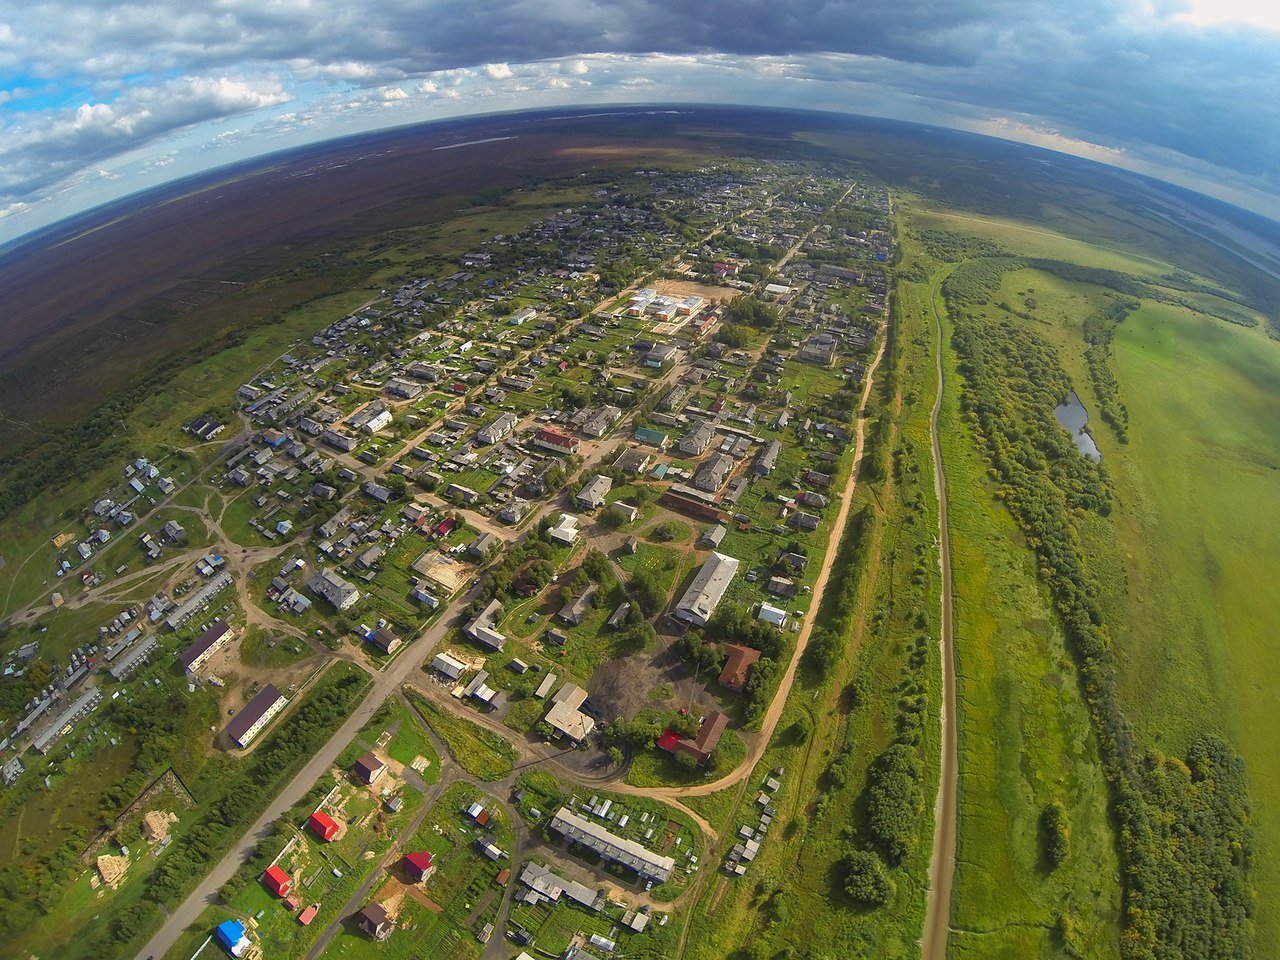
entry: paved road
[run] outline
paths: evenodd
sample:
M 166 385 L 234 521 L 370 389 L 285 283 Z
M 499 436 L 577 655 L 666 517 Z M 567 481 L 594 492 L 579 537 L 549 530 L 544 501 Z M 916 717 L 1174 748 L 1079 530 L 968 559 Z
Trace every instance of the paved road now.
M 249 829 L 200 882 L 191 894 L 169 916 L 161 928 L 138 954 L 139 958 L 164 956 L 185 929 L 196 921 L 205 908 L 213 902 L 217 892 L 249 857 L 257 843 L 269 834 L 272 823 L 290 809 L 337 760 L 339 754 L 406 679 L 415 673 L 454 624 L 454 617 L 448 616 L 440 619 L 386 669 L 375 675 L 372 688 L 360 705 L 264 810 Z M 477 584 L 454 606 L 455 610 L 465 607 L 480 593 Z
M 931 292 L 931 303 L 937 330 L 937 391 L 930 418 L 935 490 L 939 507 L 939 555 L 941 575 L 941 620 L 940 649 L 943 685 L 941 717 L 941 751 L 939 788 L 935 803 L 935 828 L 930 870 L 930 881 L 922 946 L 922 960 L 946 960 L 950 927 L 950 913 L 955 865 L 958 763 L 954 658 L 952 580 L 946 480 L 938 432 L 938 420 L 944 392 L 942 319 L 937 307 L 938 280 Z

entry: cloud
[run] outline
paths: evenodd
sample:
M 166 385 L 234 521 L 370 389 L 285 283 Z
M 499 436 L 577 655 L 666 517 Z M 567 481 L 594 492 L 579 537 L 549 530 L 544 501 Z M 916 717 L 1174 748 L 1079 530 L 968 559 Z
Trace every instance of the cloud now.
M 1243 0 L 951 0 L 779 2 L 775 0 L 704 0 L 695 13 L 674 18 L 668 0 L 541 0 L 384 0 L 364 5 L 342 0 L 225 0 L 205 5 L 183 0 L 126 0 L 103 7 L 99 0 L 33 0 L 0 27 L 0 118 L 0 203 L 32 203 L 77 170 L 101 166 L 105 160 L 158 142 L 196 124 L 264 111 L 263 121 L 244 133 L 310 130 L 312 138 L 348 132 L 351 123 L 402 122 L 415 109 L 424 117 L 497 107 L 635 99 L 693 99 L 809 106 L 926 120 L 1115 158 L 1108 150 L 1191 165 L 1280 194 L 1280 32 L 1266 28 L 1273 14 Z M 287 121 L 271 122 L 272 110 L 288 100 L 299 104 Z

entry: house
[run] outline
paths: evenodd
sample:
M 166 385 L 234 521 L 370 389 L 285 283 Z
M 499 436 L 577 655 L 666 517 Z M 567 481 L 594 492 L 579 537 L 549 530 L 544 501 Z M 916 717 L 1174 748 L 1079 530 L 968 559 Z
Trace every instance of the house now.
M 388 488 L 372 481 L 366 481 L 362 487 L 363 492 L 368 496 L 381 503 L 389 503 L 395 494 Z
M 420 384 L 399 378 L 390 378 L 383 388 L 390 395 L 407 400 L 415 399 L 422 394 L 423 389 Z
M 273 864 L 267 868 L 263 875 L 263 882 L 272 893 L 280 897 L 286 897 L 292 887 L 292 881 L 288 874 L 279 866 Z
M 557 523 L 547 530 L 547 535 L 552 539 L 564 545 L 572 544 L 576 540 L 578 533 L 578 520 L 575 516 L 568 514 L 561 514 Z
M 693 757 L 698 764 L 706 764 L 729 722 L 727 715 L 719 711 L 713 711 L 704 718 L 697 735 L 693 738 L 681 738 L 671 730 L 665 731 L 658 741 L 660 748 L 672 753 L 684 753 Z
M 179 663 L 189 677 L 194 676 L 207 661 L 235 637 L 236 631 L 220 618 L 201 634 L 179 657 Z
M 541 428 L 534 432 L 533 445 L 560 454 L 570 455 L 578 453 L 582 442 L 577 438 L 552 428 Z
M 765 586 L 764 590 L 772 595 L 786 599 L 795 595 L 797 591 L 797 586 L 795 582 L 788 578 L 777 576 L 771 576 Z
M 580 707 L 587 698 L 587 692 L 575 684 L 567 683 L 551 697 L 551 705 L 544 719 L 552 727 L 556 734 L 577 743 L 585 741 L 594 730 L 595 722 L 593 718 L 581 711 Z
M 367 636 L 368 642 L 384 654 L 389 655 L 401 646 L 403 641 L 388 627 L 378 627 Z
M 356 917 L 356 925 L 363 932 L 377 940 L 387 939 L 392 930 L 392 925 L 388 914 L 383 906 L 377 903 L 370 903 L 360 910 Z
M 357 588 L 330 569 L 321 569 L 306 583 L 309 590 L 326 600 L 338 610 L 345 610 L 359 601 L 361 595 Z
M 478 615 L 465 625 L 464 632 L 467 636 L 496 651 L 501 651 L 506 639 L 504 635 L 498 632 L 496 628 L 502 617 L 503 609 L 501 602 L 493 598 Z
M 678 445 L 681 452 L 695 456 L 699 456 L 707 451 L 714 437 L 714 429 L 710 422 L 701 421 L 681 438 Z
M 837 345 L 837 339 L 830 333 L 820 333 L 809 337 L 796 353 L 796 359 L 824 366 L 829 366 L 834 362 Z
M 677 604 L 673 614 L 676 618 L 698 626 L 704 626 L 709 622 L 733 579 L 739 567 L 739 560 L 716 552 L 712 552 Z
M 781 450 L 781 445 L 779 441 L 773 440 L 765 444 L 757 458 L 754 467 L 754 472 L 759 476 L 767 476 L 774 470 Z
M 434 871 L 435 867 L 433 856 L 430 851 L 418 851 L 406 854 L 402 861 L 402 865 L 405 872 L 415 883 L 422 882 L 428 879 Z
M 582 594 L 564 605 L 556 615 L 564 623 L 575 626 L 581 623 L 592 609 L 593 601 L 597 591 L 596 585 L 592 584 L 585 589 Z
M 693 485 L 696 489 L 711 493 L 717 492 L 724 484 L 733 467 L 733 462 L 730 457 L 717 453 L 707 459 L 698 470 L 693 479 Z
M 744 688 L 749 675 L 750 667 L 762 657 L 759 650 L 737 644 L 724 643 L 719 647 L 726 655 L 726 662 L 719 678 L 720 685 L 732 690 L 740 691 Z
M 269 683 L 229 721 L 224 731 L 228 738 L 236 743 L 242 748 L 247 747 L 250 743 L 284 707 L 288 702 L 281 692 L 273 685 Z
M 308 826 L 322 841 L 330 842 L 337 837 L 340 829 L 339 824 L 331 817 L 322 811 L 317 810 L 309 817 Z
M 634 523 L 639 514 L 641 508 L 621 500 L 611 505 L 609 509 L 621 517 L 626 523 Z
M 386 771 L 386 765 L 370 751 L 358 758 L 353 765 L 352 772 L 358 780 L 366 785 L 373 786 Z
M 243 957 L 250 950 L 252 945 L 245 932 L 245 925 L 237 920 L 229 919 L 219 924 L 216 930 L 216 936 L 220 944 L 234 957 Z
M 217 437 L 224 429 L 224 425 L 208 416 L 198 416 L 188 423 L 186 428 L 189 432 L 203 440 L 209 441 Z
M 438 654 L 433 658 L 432 667 L 441 674 L 451 680 L 458 681 L 465 672 L 468 667 L 462 662 L 448 654 L 443 652 Z
M 632 604 L 628 601 L 624 601 L 616 608 L 607 621 L 607 626 L 611 629 L 617 629 L 626 623 L 629 614 L 632 608 Z
M 757 615 L 757 619 L 770 624 L 780 629 L 784 628 L 787 620 L 787 614 L 785 610 L 773 606 L 767 603 L 761 602 Z
M 654 447 L 661 451 L 665 451 L 668 443 L 668 434 L 648 427 L 637 427 L 634 432 L 633 436 L 637 442 L 645 445 Z
M 605 501 L 606 497 L 612 486 L 611 478 L 597 474 L 584 484 L 575 497 L 576 503 L 585 509 L 593 509 L 602 505 Z
M 652 455 L 640 450 L 629 448 L 621 453 L 614 463 L 613 467 L 623 473 L 637 476 L 643 474 L 648 467 L 652 460 Z
M 714 549 L 718 548 L 723 539 L 727 533 L 727 528 L 725 524 L 721 523 L 707 527 L 699 538 L 698 545 Z
M 468 554 L 478 559 L 482 560 L 500 549 L 503 541 L 493 534 L 488 532 L 482 534 L 473 541 L 468 548 Z

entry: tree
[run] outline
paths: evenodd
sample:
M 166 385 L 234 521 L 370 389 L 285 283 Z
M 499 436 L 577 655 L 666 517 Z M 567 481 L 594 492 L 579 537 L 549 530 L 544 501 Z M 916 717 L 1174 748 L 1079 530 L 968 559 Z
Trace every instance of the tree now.
M 893 885 L 880 858 L 872 851 L 853 850 L 843 860 L 844 888 L 849 897 L 857 902 L 871 906 L 881 906 L 888 902 L 893 894 Z
M 1059 801 L 1053 801 L 1044 808 L 1040 817 L 1040 830 L 1043 847 L 1047 860 L 1054 869 L 1060 866 L 1068 857 L 1070 846 L 1070 824 L 1066 809 Z

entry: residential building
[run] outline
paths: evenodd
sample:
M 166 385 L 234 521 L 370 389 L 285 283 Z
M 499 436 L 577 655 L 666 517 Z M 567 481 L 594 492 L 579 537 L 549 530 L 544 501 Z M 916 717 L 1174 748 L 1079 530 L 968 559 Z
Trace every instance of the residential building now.
M 594 730 L 595 722 L 593 718 L 581 711 L 580 707 L 587 698 L 587 692 L 575 684 L 567 683 L 552 696 L 550 706 L 544 719 L 558 734 L 576 743 L 580 743 L 586 740 Z
M 205 663 L 236 636 L 236 631 L 220 618 L 201 634 L 179 657 L 179 662 L 188 676 L 194 676 Z
M 345 610 L 358 602 L 361 596 L 359 590 L 332 570 L 325 568 L 320 570 L 306 583 L 309 590 L 325 599 L 338 610 Z
M 466 664 L 455 658 L 446 652 L 437 654 L 433 659 L 431 667 L 450 680 L 457 681 L 463 676 L 467 668 Z
M 248 746 L 252 741 L 287 704 L 287 700 L 273 684 L 268 684 L 229 721 L 224 731 L 228 738 L 243 748 Z
M 567 807 L 561 807 L 552 818 L 550 828 L 568 839 L 589 849 L 606 859 L 634 870 L 641 878 L 661 883 L 669 881 L 676 863 L 672 857 L 657 854 L 636 841 L 617 836 L 603 826 L 588 820 Z
M 612 486 L 612 480 L 608 477 L 597 474 L 586 482 L 577 494 L 575 500 L 578 505 L 585 509 L 594 509 L 604 504 L 606 497 Z
M 717 453 L 710 457 L 700 466 L 693 479 L 693 486 L 699 490 L 710 493 L 715 493 L 723 486 L 733 468 L 733 462 L 730 457 Z
M 713 711 L 704 718 L 696 737 L 690 738 L 681 738 L 673 731 L 667 730 L 658 740 L 658 747 L 672 753 L 685 753 L 693 757 L 698 764 L 706 764 L 729 722 L 727 715 L 719 711 Z
M 390 627 L 382 626 L 370 632 L 366 640 L 385 655 L 390 655 L 401 646 L 403 642 Z
M 518 424 L 518 418 L 512 413 L 508 412 L 503 414 L 487 425 L 481 428 L 477 435 L 478 440 L 482 443 L 488 445 L 496 443 L 510 435 Z
M 673 614 L 676 618 L 698 626 L 704 626 L 709 622 L 733 579 L 739 567 L 739 560 L 716 552 L 712 552 L 677 604 Z
M 681 452 L 696 456 L 702 455 L 711 445 L 715 432 L 711 422 L 701 421 L 681 438 L 678 445 Z

